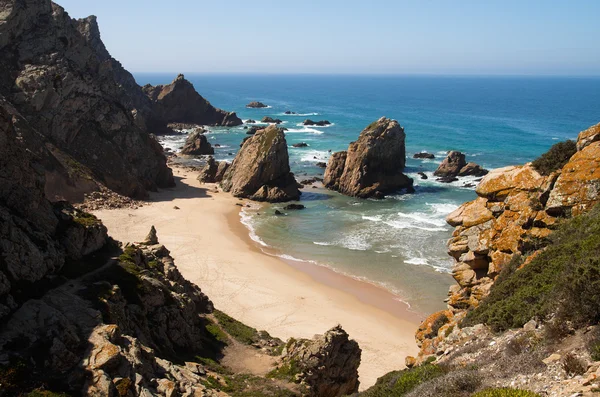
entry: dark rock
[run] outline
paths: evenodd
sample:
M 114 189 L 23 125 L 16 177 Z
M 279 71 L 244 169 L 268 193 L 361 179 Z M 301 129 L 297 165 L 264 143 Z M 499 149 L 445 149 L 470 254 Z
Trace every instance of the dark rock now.
M 292 145 L 295 149 L 296 148 L 309 147 L 307 146 L 309 145 L 304 142 L 299 142 L 301 143 L 296 143 Z
M 261 102 L 257 101 L 253 101 L 246 105 L 247 108 L 267 108 L 268 106 Z
M 246 133 L 248 135 L 253 135 L 258 131 L 265 128 L 264 126 L 251 126 Z
M 323 162 L 317 162 L 315 165 L 320 168 L 325 168 L 327 167 L 327 163 Z
M 300 210 L 305 209 L 305 206 L 300 204 L 289 204 L 284 207 L 285 210 Z
M 252 119 L 248 119 L 246 122 L 246 124 L 255 124 L 256 122 L 256 121 Z
M 481 177 L 486 175 L 490 172 L 488 170 L 483 168 L 479 165 L 475 163 L 471 162 L 467 164 L 459 171 L 458 176 L 472 176 Z
M 434 154 L 432 154 L 425 152 L 421 152 L 419 153 L 415 153 L 413 156 L 413 158 L 418 159 L 433 159 L 435 158 Z
M 436 181 L 443 183 L 449 183 L 454 182 L 460 180 L 456 177 L 451 175 L 447 175 L 436 179 Z
M 205 135 L 203 130 L 196 130 L 188 136 L 184 145 L 183 149 L 181 150 L 181 154 L 186 155 L 191 155 L 195 156 L 200 155 L 207 155 L 214 154 L 214 149 L 208 141 Z
M 274 213 L 276 215 L 284 215 L 281 211 L 277 210 L 275 210 Z
M 447 156 L 442 162 L 438 168 L 434 173 L 434 175 L 440 177 L 453 176 L 457 176 L 462 168 L 467 164 L 465 159 L 465 155 L 458 151 L 450 151 Z
M 293 115 L 298 113 L 291 111 L 287 110 L 289 111 L 285 111 L 285 114 L 288 115 Z
M 308 126 L 326 126 L 331 124 L 330 122 L 326 120 L 318 121 L 314 121 L 310 119 L 306 119 L 303 123 L 303 125 Z
M 364 198 L 379 196 L 412 186 L 413 181 L 402 173 L 405 165 L 405 135 L 404 130 L 396 121 L 385 118 L 381 118 L 364 129 L 359 136 L 358 141 L 350 143 L 348 151 L 335 153 L 331 156 L 325 172 L 324 184 L 327 188 L 338 191 L 346 195 Z
M 276 202 L 297 200 L 300 194 L 298 187 L 293 175 L 290 171 L 287 144 L 284 133 L 274 125 L 259 131 L 245 142 L 225 175 L 221 184 L 224 191 L 230 192 L 236 197 L 243 197 L 258 201 Z
M 219 144 L 215 144 L 214 146 L 215 148 L 219 148 L 222 146 Z
M 423 180 L 427 180 L 428 178 L 428 176 L 423 172 L 418 172 L 418 174 L 421 178 Z
M 171 84 L 154 86 L 147 85 L 142 88 L 152 102 L 154 113 L 168 122 L 193 123 L 200 125 L 235 126 L 243 124 L 242 120 L 233 112 L 227 112 L 214 107 L 196 91 L 193 85 L 185 78 L 183 74 L 179 74 Z
M 274 119 L 268 116 L 265 116 L 261 121 L 265 123 L 269 123 L 280 124 L 282 123 L 282 120 L 278 119 Z

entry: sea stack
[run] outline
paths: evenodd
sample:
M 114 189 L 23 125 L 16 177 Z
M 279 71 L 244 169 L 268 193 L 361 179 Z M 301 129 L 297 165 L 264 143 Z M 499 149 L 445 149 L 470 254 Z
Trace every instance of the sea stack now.
M 168 122 L 190 123 L 200 125 L 231 126 L 236 126 L 244 124 L 234 112 L 228 112 L 214 107 L 196 91 L 193 85 L 185 78 L 183 74 L 179 74 L 171 84 L 154 86 L 147 85 L 142 88 L 152 102 L 152 106 L 155 113 Z
M 256 132 L 253 136 L 248 137 L 226 173 L 221 184 L 224 191 L 230 192 L 236 197 L 242 197 L 257 201 L 280 202 L 295 200 L 299 199 L 300 193 L 296 180 L 290 170 L 287 144 L 284 133 L 280 128 L 273 125 Z
M 405 134 L 404 130 L 397 121 L 383 117 L 368 126 L 361 132 L 357 141 L 350 143 L 348 150 L 332 154 L 326 169 L 324 179 L 324 184 L 327 188 L 338 191 L 346 195 L 363 198 L 382 198 L 387 194 L 405 188 L 412 190 L 413 180 L 403 174 L 405 163 Z
M 438 168 L 434 173 L 435 176 L 440 177 L 439 181 L 446 182 L 450 182 L 457 179 L 456 176 L 473 176 L 480 177 L 488 174 L 488 171 L 477 164 L 472 162 L 468 163 L 466 162 L 466 158 L 464 154 L 458 151 L 450 151 L 447 156 L 442 162 Z
M 197 129 L 189 135 L 186 140 L 184 146 L 181 151 L 181 154 L 186 155 L 198 156 L 199 155 L 210 155 L 214 154 L 214 149 L 204 134 L 206 131 L 202 129 Z

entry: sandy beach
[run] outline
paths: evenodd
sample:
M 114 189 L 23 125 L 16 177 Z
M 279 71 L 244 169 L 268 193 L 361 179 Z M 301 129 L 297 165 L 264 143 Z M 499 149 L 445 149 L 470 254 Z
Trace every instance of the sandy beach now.
M 406 306 L 390 293 L 378 287 L 336 273 L 328 269 L 311 264 L 285 261 L 262 252 L 256 243 L 249 238 L 247 229 L 240 222 L 239 214 L 241 201 L 223 192 L 215 192 L 214 185 L 202 185 L 196 180 L 197 172 L 175 168 L 177 187 L 152 194 L 149 204 L 137 209 L 104 210 L 95 212 L 108 228 L 111 236 L 124 242 L 142 241 L 152 225 L 156 227 L 160 242 L 168 248 L 182 274 L 200 287 L 210 298 L 217 308 L 258 329 L 263 329 L 284 340 L 291 337 L 310 338 L 314 335 L 322 333 L 339 323 L 362 348 L 362 360 L 359 372 L 362 391 L 372 385 L 378 377 L 392 370 L 403 368 L 405 355 L 415 355 L 418 350 L 414 340 L 414 333 L 419 323 L 419 316 L 408 311 Z

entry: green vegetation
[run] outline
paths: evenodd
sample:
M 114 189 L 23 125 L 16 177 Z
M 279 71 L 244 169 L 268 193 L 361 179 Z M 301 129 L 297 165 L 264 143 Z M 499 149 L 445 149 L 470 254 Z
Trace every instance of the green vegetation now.
M 301 371 L 300 367 L 297 360 L 293 359 L 285 363 L 279 367 L 269 372 L 266 376 L 268 378 L 279 379 L 284 380 L 290 382 L 296 382 L 296 377 Z
M 227 375 L 232 373 L 231 371 L 216 361 L 212 359 L 204 357 L 196 356 L 195 359 L 197 362 L 205 366 L 208 370 L 221 374 Z
M 487 389 L 476 393 L 471 396 L 473 397 L 540 397 L 540 395 L 530 391 L 517 389 L 507 388 L 500 388 L 496 389 Z
M 207 319 L 208 323 L 207 325 L 206 323 L 206 329 L 211 335 L 215 337 L 216 340 L 225 344 L 228 344 L 229 340 L 228 336 L 227 335 L 218 325 Z
M 25 395 L 27 397 L 69 397 L 69 395 L 64 393 L 58 393 L 46 390 L 41 389 L 37 389 Z
M 271 380 L 247 374 L 240 374 L 229 376 L 219 376 L 219 378 L 210 375 L 202 382 L 204 386 L 210 389 L 223 391 L 233 397 L 293 397 L 299 395 L 291 390 L 276 384 Z
M 405 395 L 420 385 L 444 375 L 447 372 L 439 366 L 432 364 L 425 364 L 420 366 L 400 371 L 394 371 L 387 374 L 377 380 L 376 384 L 361 394 L 361 397 L 397 397 Z
M 553 172 L 562 168 L 577 151 L 575 142 L 571 140 L 566 140 L 568 141 L 560 142 L 552 146 L 547 152 L 543 154 L 537 159 L 533 161 L 532 165 L 541 175 L 549 175 Z
M 594 361 L 600 361 L 600 341 L 596 341 L 591 344 L 589 349 L 591 357 Z
M 576 326 L 582 326 L 599 323 L 600 317 L 600 205 L 588 213 L 562 222 L 549 238 L 551 244 L 526 266 L 517 271 L 520 261 L 515 260 L 505 267 L 490 291 L 490 295 L 476 308 L 469 312 L 462 325 L 469 326 L 481 323 L 488 324 L 495 332 L 523 326 L 526 322 L 533 318 L 547 319 L 550 315 L 555 314 L 557 323 L 563 324 L 569 321 Z
M 236 340 L 243 344 L 250 345 L 261 339 L 257 330 L 246 325 L 218 310 L 215 310 L 213 314 L 218 321 L 223 330 Z
M 90 227 L 95 226 L 101 224 L 101 221 L 95 216 L 89 213 L 81 211 L 78 211 L 73 218 L 73 221 L 85 227 Z

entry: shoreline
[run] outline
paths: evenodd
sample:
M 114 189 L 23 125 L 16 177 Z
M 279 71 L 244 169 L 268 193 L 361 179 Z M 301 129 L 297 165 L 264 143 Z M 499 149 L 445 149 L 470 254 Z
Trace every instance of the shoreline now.
M 94 212 L 108 228 L 111 236 L 123 242 L 142 241 L 152 224 L 157 228 L 159 241 L 169 249 L 182 275 L 199 286 L 220 310 L 257 329 L 263 329 L 275 336 L 284 339 L 292 337 L 311 338 L 316 334 L 321 334 L 339 323 L 360 346 L 363 351 L 359 372 L 362 390 L 374 384 L 377 378 L 392 370 L 403 368 L 405 355 L 415 355 L 418 351 L 414 335 L 422 317 L 408 309 L 408 305 L 385 289 L 312 263 L 289 261 L 266 253 L 250 238 L 248 229 L 241 223 L 238 203 L 244 202 L 222 192 L 215 193 L 214 184 L 201 185 L 196 179 L 197 171 L 173 168 L 177 181 L 177 187 L 152 194 L 148 204 L 136 209 L 101 210 Z

